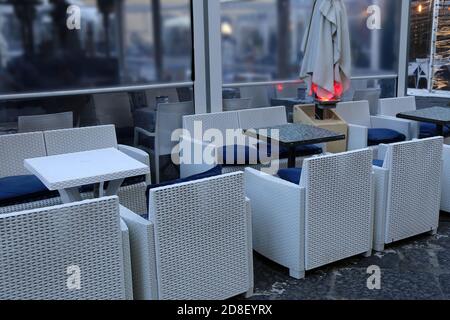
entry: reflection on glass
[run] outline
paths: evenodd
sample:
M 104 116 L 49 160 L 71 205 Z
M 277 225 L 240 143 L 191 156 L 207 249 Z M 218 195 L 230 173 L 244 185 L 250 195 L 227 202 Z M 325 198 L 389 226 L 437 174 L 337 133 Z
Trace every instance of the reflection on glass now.
M 280 0 L 222 1 L 222 23 L 221 27 L 222 39 L 223 79 L 225 83 L 295 79 L 298 75 L 302 58 L 301 48 L 305 32 L 308 26 L 314 0 Z M 345 0 L 349 18 L 350 35 L 352 43 L 353 75 L 362 75 L 387 74 L 397 73 L 398 63 L 398 52 L 401 8 L 401 1 L 383 0 Z M 369 29 L 366 22 L 371 15 L 367 9 L 373 5 L 377 6 L 379 10 L 380 29 Z
M 176 82 L 191 80 L 192 44 L 190 10 L 190 0 L 38 0 L 8 1 L 0 1 L 0 80 L 0 94 L 70 89 L 80 89 L 154 83 Z M 80 29 L 69 29 L 67 21 L 73 16 L 66 11 L 70 5 L 77 5 L 80 9 Z

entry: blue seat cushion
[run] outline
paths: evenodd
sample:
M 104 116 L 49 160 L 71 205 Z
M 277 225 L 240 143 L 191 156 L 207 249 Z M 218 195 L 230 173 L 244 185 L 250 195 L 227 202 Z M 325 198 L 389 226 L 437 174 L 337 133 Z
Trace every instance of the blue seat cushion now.
M 296 147 L 296 157 L 303 157 L 321 154 L 323 153 L 323 149 L 318 146 L 314 145 L 301 145 Z M 287 159 L 289 156 L 289 149 L 283 146 L 279 146 L 279 154 L 280 152 L 279 158 L 282 159 Z M 268 157 L 272 157 L 272 149 L 271 144 L 267 144 L 267 153 Z
M 373 160 L 373 164 L 374 166 L 383 167 L 384 163 L 384 160 L 380 160 L 377 159 Z
M 289 169 L 282 169 L 278 171 L 278 176 L 282 179 L 284 180 L 298 185 L 300 182 L 300 180 L 302 172 L 302 168 L 291 168 Z
M 169 186 L 178 184 L 188 182 L 219 176 L 222 174 L 222 167 L 223 166 L 219 165 L 205 172 L 187 177 L 164 182 L 158 184 L 154 184 L 147 187 L 147 193 L 146 191 L 147 200 L 147 204 L 148 206 L 149 194 L 150 190 L 156 188 Z
M 0 205 L 4 205 L 2 206 L 13 204 L 25 201 L 32 201 L 37 199 L 35 198 L 45 197 L 49 197 L 58 196 L 57 192 L 53 192 L 48 190 L 45 186 L 36 176 L 32 175 L 23 175 L 19 176 L 15 176 L 0 178 Z
M 421 139 L 426 138 L 434 137 L 439 135 L 436 124 L 431 123 L 427 123 L 421 122 L 420 125 L 420 136 L 419 136 Z M 450 135 L 450 130 L 448 126 L 444 126 L 444 134 L 446 137 Z
M 402 134 L 394 130 L 382 128 L 374 128 L 368 130 L 368 146 L 375 146 L 381 144 L 387 144 L 405 141 L 406 139 L 405 135 Z
M 251 154 L 251 150 L 249 146 L 241 146 L 239 151 L 238 149 L 238 145 L 227 145 L 222 147 L 223 166 L 249 165 L 253 164 L 255 163 L 251 163 L 250 158 Z M 243 147 L 243 149 L 245 153 L 245 156 L 244 161 L 242 161 L 242 156 L 237 152 L 241 152 Z M 228 153 L 233 153 L 233 156 L 230 162 L 228 159 Z M 253 157 L 257 156 L 257 160 L 259 164 L 259 156 L 260 155 L 257 154 L 253 155 Z

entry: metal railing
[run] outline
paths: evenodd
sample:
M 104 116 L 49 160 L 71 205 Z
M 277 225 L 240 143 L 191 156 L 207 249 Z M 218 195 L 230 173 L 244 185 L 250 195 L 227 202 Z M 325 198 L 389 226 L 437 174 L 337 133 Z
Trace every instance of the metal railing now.
M 51 97 L 71 96 L 78 95 L 86 95 L 106 93 L 123 92 L 131 92 L 135 91 L 163 89 L 169 88 L 173 88 L 192 87 L 195 83 L 192 81 L 188 81 L 184 82 L 169 83 L 159 84 L 154 84 L 116 87 L 73 90 L 48 91 L 42 92 L 23 93 L 17 94 L 12 94 L 0 95 L 0 101 L 10 100 L 29 99 L 35 99 Z

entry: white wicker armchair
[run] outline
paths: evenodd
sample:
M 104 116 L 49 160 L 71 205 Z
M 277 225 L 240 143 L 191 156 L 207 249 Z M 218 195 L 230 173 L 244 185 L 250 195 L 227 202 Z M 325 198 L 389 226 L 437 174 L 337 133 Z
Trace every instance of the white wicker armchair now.
M 60 300 L 133 299 L 128 234 L 126 226 L 120 219 L 118 197 L 104 198 L 57 206 L 41 208 L 7 214 L 0 214 L 0 300 L 34 299 L 45 300 Z M 72 268 L 79 271 L 80 278 L 79 287 L 70 287 Z
M 128 211 L 122 211 L 121 216 L 128 226 L 130 233 L 131 251 L 135 298 L 141 300 L 159 299 L 163 300 L 184 299 L 226 299 L 243 293 L 252 294 L 253 284 L 253 273 L 250 206 L 244 197 L 243 173 L 233 173 L 222 176 L 150 190 L 150 210 L 149 221 Z
M 107 148 L 116 148 L 133 158 L 145 164 L 149 165 L 149 155 L 144 151 L 128 146 L 117 144 L 115 129 L 113 125 L 100 126 L 58 130 L 0 136 L 0 148 L 2 151 L 0 154 L 0 178 L 11 176 L 27 175 L 31 174 L 23 167 L 23 161 L 26 159 L 45 156 Z M 150 175 L 147 175 L 144 182 L 127 185 L 120 188 L 118 193 L 121 203 L 132 211 L 142 215 L 147 214 L 146 199 L 145 194 L 147 186 L 151 181 Z M 61 204 L 62 202 L 59 196 L 55 196 L 41 200 L 31 199 L 31 201 L 37 201 L 37 204 L 27 202 L 0 207 L 0 213 L 6 213 L 25 210 L 36 207 L 43 207 Z M 93 198 L 93 192 L 87 192 L 82 195 L 84 199 Z
M 370 116 L 370 110 L 368 101 L 358 101 L 356 102 L 346 102 L 338 103 L 337 108 L 337 112 L 347 123 L 349 127 L 348 136 L 348 150 L 356 150 L 368 147 L 369 145 L 369 130 L 377 128 L 394 130 L 404 135 L 407 141 L 415 137 L 412 135 L 413 129 L 410 121 L 388 117 L 376 116 Z M 378 149 L 375 144 L 372 149 Z
M 291 276 L 300 280 L 305 276 L 305 272 L 339 260 L 363 253 L 370 254 L 372 249 L 373 196 L 372 173 L 372 151 L 367 149 L 334 155 L 329 155 L 305 159 L 299 186 L 281 179 L 249 168 L 246 169 L 246 193 L 252 203 L 253 243 L 255 251 L 272 260 L 288 268 Z
M 214 163 L 197 163 L 195 157 L 202 156 L 209 146 L 208 142 L 198 140 L 193 137 L 194 129 L 194 122 L 202 123 L 202 134 L 210 129 L 216 129 L 220 131 L 225 139 L 227 129 L 237 130 L 247 143 L 237 146 L 237 158 L 240 163 L 245 163 L 245 147 L 248 146 L 248 152 L 256 160 L 260 152 L 263 155 L 259 164 L 245 165 L 224 166 L 223 171 L 225 173 L 241 171 L 248 167 L 258 169 L 271 166 L 272 161 L 278 161 L 278 167 L 286 168 L 288 163 L 287 159 L 278 159 L 275 154 L 265 156 L 265 149 L 266 144 L 244 135 L 243 130 L 254 129 L 287 124 L 286 107 L 269 107 L 267 108 L 261 108 L 227 112 L 187 116 L 183 117 L 183 129 L 190 133 L 190 137 L 185 136 L 181 137 L 181 145 L 183 149 L 190 148 L 191 152 L 191 156 L 185 159 L 185 163 L 181 162 L 181 176 L 186 177 L 206 171 L 221 163 L 222 155 L 222 147 L 226 146 L 226 141 L 220 142 L 213 141 L 216 158 Z M 297 162 L 300 166 L 305 157 L 297 157 Z M 196 149 L 200 151 L 199 154 L 195 154 Z
M 376 188 L 375 207 L 375 226 L 374 249 L 378 251 L 383 251 L 385 245 L 423 233 L 429 232 L 434 233 L 438 230 L 441 187 L 442 153 L 442 137 L 425 139 L 380 146 L 379 159 L 383 160 L 383 167 L 374 166 L 374 172 Z

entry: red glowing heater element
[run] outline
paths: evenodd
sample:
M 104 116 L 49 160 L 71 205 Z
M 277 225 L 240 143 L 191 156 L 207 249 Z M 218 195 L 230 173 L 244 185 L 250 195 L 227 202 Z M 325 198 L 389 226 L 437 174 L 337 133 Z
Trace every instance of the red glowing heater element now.
M 284 88 L 283 84 L 278 84 L 277 83 L 276 88 L 278 92 L 282 92 L 284 89 Z
M 316 98 L 319 102 L 326 102 L 335 101 L 339 100 L 343 93 L 343 88 L 342 84 L 338 82 L 334 82 L 334 92 L 330 92 L 322 88 L 321 87 L 319 91 L 319 87 L 316 85 L 318 84 L 313 83 L 311 89 L 311 96 L 313 92 L 314 93 Z

